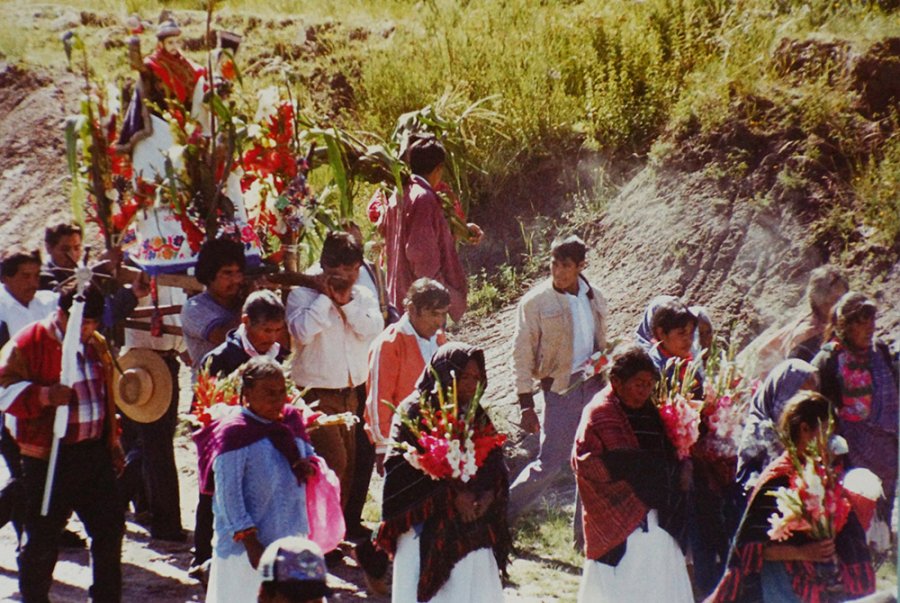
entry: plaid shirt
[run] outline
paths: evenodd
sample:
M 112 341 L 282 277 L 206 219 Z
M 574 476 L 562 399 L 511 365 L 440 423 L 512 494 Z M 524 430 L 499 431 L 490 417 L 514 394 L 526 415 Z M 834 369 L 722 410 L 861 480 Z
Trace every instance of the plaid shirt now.
M 99 439 L 103 433 L 107 392 L 105 378 L 105 368 L 96 350 L 91 346 L 83 346 L 82 351 L 77 354 L 77 362 L 79 379 L 72 386 L 76 394 L 76 399 L 69 404 L 69 414 L 68 429 L 62 443 L 70 444 L 88 440 Z
M 46 404 L 50 386 L 59 383 L 62 355 L 62 334 L 51 317 L 24 328 L 0 353 L 0 409 L 7 413 L 6 419 L 14 418 L 13 434 L 24 455 L 39 458 L 49 458 L 55 409 Z M 79 355 L 79 379 L 73 386 L 77 396 L 69 405 L 69 424 L 63 443 L 69 444 L 106 437 L 112 442 L 116 440 L 115 411 L 108 395 L 108 381 L 111 377 L 111 363 L 102 338 L 95 334 Z

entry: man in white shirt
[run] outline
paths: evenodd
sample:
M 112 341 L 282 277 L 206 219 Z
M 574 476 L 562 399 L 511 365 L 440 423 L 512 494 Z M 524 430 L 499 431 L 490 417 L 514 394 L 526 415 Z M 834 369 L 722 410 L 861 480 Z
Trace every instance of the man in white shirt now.
M 0 266 L 0 347 L 4 346 L 16 333 L 29 324 L 45 318 L 56 311 L 58 296 L 55 292 L 38 290 L 41 270 L 41 258 L 38 250 L 28 251 L 20 249 L 12 249 L 3 255 Z M 18 446 L 4 423 L 3 408 L 0 408 L 0 451 L 8 467 L 11 479 L 0 493 L 0 527 L 10 520 L 14 510 L 17 489 L 16 481 L 21 475 L 20 456 Z
M 0 346 L 4 345 L 13 335 L 26 325 L 45 318 L 56 310 L 58 294 L 51 291 L 38 290 L 41 270 L 41 259 L 38 251 L 13 250 L 5 254 L 0 265 L 0 331 Z
M 332 232 L 327 235 L 320 260 L 321 270 L 310 287 L 297 287 L 288 296 L 286 310 L 288 326 L 294 345 L 292 377 L 300 389 L 307 388 L 306 402 L 317 404 L 317 409 L 327 414 L 355 413 L 358 402 L 355 388 L 366 381 L 368 347 L 384 326 L 377 300 L 366 288 L 356 284 L 363 259 L 361 246 L 346 232 Z M 320 427 L 310 435 L 316 450 L 339 477 L 341 482 L 342 504 L 346 505 L 351 488 L 354 467 L 356 426 L 349 429 L 342 426 Z
M 551 276 L 528 292 L 519 303 L 513 357 L 517 391 L 522 414 L 521 428 L 530 433 L 540 433 L 540 451 L 537 458 L 522 470 L 513 482 L 510 491 L 509 516 L 514 518 L 538 502 L 544 490 L 564 471 L 570 471 L 570 456 L 582 409 L 600 389 L 600 380 L 595 377 L 583 381 L 582 370 L 594 352 L 605 349 L 607 304 L 600 291 L 592 287 L 581 273 L 586 265 L 586 247 L 579 237 L 573 236 L 554 242 L 551 248 Z M 535 380 L 539 382 L 544 404 L 542 421 L 538 419 L 533 396 Z

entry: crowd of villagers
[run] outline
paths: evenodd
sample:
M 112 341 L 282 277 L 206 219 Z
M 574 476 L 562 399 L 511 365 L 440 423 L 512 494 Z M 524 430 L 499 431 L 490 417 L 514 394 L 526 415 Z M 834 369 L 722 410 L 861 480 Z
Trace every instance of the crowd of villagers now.
M 838 601 L 865 597 L 876 590 L 872 551 L 885 551 L 897 540 L 892 514 L 897 480 L 898 377 L 896 360 L 875 336 L 876 305 L 829 265 L 812 271 L 805 307 L 796 319 L 756 341 L 737 361 L 718 342 L 709 313 L 674 296 L 654 297 L 635 331 L 607 338 L 608 306 L 601 289 L 585 278 L 587 245 L 575 235 L 552 243 L 549 275 L 521 298 L 510 339 L 521 430 L 540 438 L 538 456 L 513 477 L 504 458 L 504 441 L 481 401 L 489 382 L 484 350 L 446 337 L 445 326 L 466 312 L 466 279 L 438 193 L 447 156 L 439 140 L 422 136 L 406 153 L 410 174 L 400 191 L 371 209 L 384 246 L 377 266 L 366 261 L 358 230 L 328 232 L 318 262 L 291 288 L 267 287 L 265 278 L 249 279 L 244 244 L 226 237 L 208 240 L 199 251 L 194 274 L 206 289 L 183 302 L 179 321 L 193 379 L 199 485 L 191 573 L 204 579 L 207 601 L 318 601 L 329 594 L 319 557 L 333 570 L 350 550 L 364 572 L 368 590 L 398 602 L 500 602 L 512 543 L 510 528 L 567 472 L 577 480 L 574 538 L 585 558 L 578 601 Z M 65 226 L 47 230 L 47 263 L 35 252 L 7 252 L 0 266 L 0 317 L 5 345 L 0 360 L 0 404 L 5 416 L 3 448 L 12 475 L 0 508 L 20 533 L 19 582 L 23 601 L 47 601 L 57 554 L 69 514 L 77 512 L 91 541 L 94 601 L 122 599 L 121 551 L 125 508 L 132 505 L 155 539 L 184 541 L 172 442 L 178 402 L 177 387 L 167 391 L 163 416 L 135 420 L 122 404 L 121 380 L 99 332 L 129 313 L 147 292 L 141 276 L 122 290 L 74 289 L 68 278 L 81 259 L 81 229 Z M 41 510 L 56 408 L 69 407 L 48 512 Z M 360 518 L 374 472 L 383 476 L 380 523 L 369 527 Z M 77 307 L 76 354 L 70 368 L 62 345 Z M 300 536 L 313 541 L 290 557 L 279 539 Z M 159 349 L 164 371 L 178 372 L 179 357 Z

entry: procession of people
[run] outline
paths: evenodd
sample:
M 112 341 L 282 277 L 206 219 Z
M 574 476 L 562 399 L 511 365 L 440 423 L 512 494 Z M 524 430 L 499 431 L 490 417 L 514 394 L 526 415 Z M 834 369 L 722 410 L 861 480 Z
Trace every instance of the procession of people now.
M 71 514 L 77 514 L 90 542 L 93 602 L 123 601 L 122 552 L 126 516 L 146 525 L 152 540 L 186 543 L 173 442 L 179 418 L 179 372 L 190 370 L 198 484 L 190 574 L 204 585 L 206 602 L 321 601 L 332 594 L 326 574 L 352 556 L 364 573 L 368 591 L 400 603 L 502 601 L 518 525 L 525 513 L 543 503 L 551 486 L 565 481 L 575 503 L 573 538 L 585 558 L 577 601 L 841 601 L 875 592 L 874 556 L 896 544 L 898 361 L 875 335 L 878 307 L 831 265 L 812 272 L 809 309 L 755 352 L 756 372 L 722 374 L 714 321 L 706 310 L 648 285 L 637 293 L 650 301 L 635 331 L 611 333 L 610 315 L 621 311 L 585 273 L 591 250 L 578 235 L 562 236 L 549 247 L 548 274 L 521 297 L 509 341 L 519 431 L 503 434 L 484 395 L 493 378 L 478 342 L 454 341 L 447 325 L 461 322 L 467 308 L 467 278 L 439 192 L 448 152 L 435 136 L 413 138 L 404 154 L 410 173 L 374 214 L 380 252 L 369 256 L 355 224 L 333 225 L 323 237 L 318 259 L 288 285 L 257 269 L 256 249 L 236 230 L 213 233 L 186 260 L 193 288 L 160 287 L 141 257 L 107 253 L 98 264 L 85 255 L 82 227 L 66 222 L 46 229 L 46 263 L 37 249 L 5 248 L 0 259 L 0 406 L 3 418 L 1 449 L 11 477 L 0 493 L 0 523 L 12 523 L 18 535 L 18 588 L 25 603 L 49 602 L 55 566 Z M 167 100 L 188 108 L 204 74 L 178 52 L 177 23 L 167 19 L 158 30 L 159 46 L 146 60 L 123 148 L 154 162 L 148 144 Z M 538 454 L 513 476 L 504 457 L 507 437 L 538 436 Z M 377 526 L 362 521 L 362 506 L 369 496 L 382 503 Z M 844 475 L 858 469 L 883 493 L 863 493 Z M 150 303 L 154 322 L 144 330 L 128 318 Z M 484 235 L 479 226 L 463 221 L 473 243 Z M 384 478 L 381 492 L 372 492 L 372 472 Z M 724 436 L 727 421 L 738 431 Z

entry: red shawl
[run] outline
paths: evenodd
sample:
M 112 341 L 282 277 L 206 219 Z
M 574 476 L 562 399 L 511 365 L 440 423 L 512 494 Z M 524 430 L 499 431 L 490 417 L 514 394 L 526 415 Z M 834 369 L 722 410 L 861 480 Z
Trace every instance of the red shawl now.
M 770 540 L 760 540 L 749 533 L 748 525 L 758 524 L 768 519 L 761 516 L 755 503 L 758 497 L 773 489 L 773 480 L 788 478 L 795 470 L 786 451 L 763 471 L 749 499 L 748 506 L 735 539 L 726 572 L 713 593 L 706 599 L 705 603 L 723 603 L 761 599 L 760 575 L 763 565 L 763 548 Z M 851 513 L 847 523 L 835 539 L 841 580 L 845 595 L 855 598 L 873 592 L 875 587 L 875 577 L 865 540 L 865 534 L 855 515 Z M 789 561 L 785 564 L 794 591 L 804 602 L 819 603 L 832 600 L 829 593 L 817 574 L 816 563 L 801 561 Z
M 158 46 L 145 60 L 144 62 L 162 84 L 168 94 L 174 97 L 183 105 L 187 104 L 198 80 L 205 71 L 179 53 L 172 54 L 164 50 L 162 46 Z
M 572 462 L 577 478 L 578 487 L 583 503 L 583 523 L 585 539 L 585 556 L 589 559 L 598 559 L 626 540 L 647 514 L 648 508 L 638 497 L 629 483 L 623 480 L 614 480 L 601 459 L 602 455 L 612 450 L 639 448 L 639 444 L 627 418 L 610 386 L 608 386 L 584 410 L 574 445 Z

